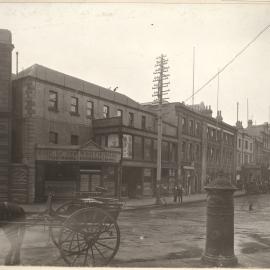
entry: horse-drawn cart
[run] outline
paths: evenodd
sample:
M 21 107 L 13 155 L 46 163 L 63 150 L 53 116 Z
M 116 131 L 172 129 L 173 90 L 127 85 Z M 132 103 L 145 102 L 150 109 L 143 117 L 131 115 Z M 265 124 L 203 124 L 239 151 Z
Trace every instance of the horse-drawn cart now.
M 61 256 L 66 263 L 71 266 L 104 266 L 108 264 L 116 254 L 119 248 L 120 242 L 120 231 L 117 222 L 117 218 L 122 207 L 122 203 L 115 199 L 100 197 L 99 193 L 91 194 L 79 194 L 73 199 L 54 210 L 52 207 L 52 194 L 49 195 L 48 204 L 46 211 L 41 213 L 27 215 L 25 221 L 16 221 L 12 223 L 28 226 L 43 225 L 48 228 L 50 237 L 59 251 Z

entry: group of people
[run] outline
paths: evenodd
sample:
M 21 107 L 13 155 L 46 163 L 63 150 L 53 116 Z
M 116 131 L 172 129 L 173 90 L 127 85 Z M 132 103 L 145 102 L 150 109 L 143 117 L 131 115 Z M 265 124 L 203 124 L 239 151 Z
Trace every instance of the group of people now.
M 183 194 L 184 190 L 182 186 L 183 185 L 175 185 L 173 194 L 174 198 L 174 202 L 182 203 L 183 201 Z

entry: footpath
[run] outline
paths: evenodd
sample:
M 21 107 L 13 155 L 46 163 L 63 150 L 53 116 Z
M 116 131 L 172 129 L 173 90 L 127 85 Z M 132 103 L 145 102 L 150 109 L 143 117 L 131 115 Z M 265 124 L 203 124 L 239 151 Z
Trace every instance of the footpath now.
M 143 209 L 159 207 L 175 206 L 178 203 L 173 202 L 173 197 L 172 195 L 170 196 L 163 196 L 161 197 L 162 205 L 157 205 L 156 203 L 156 199 L 152 197 L 141 198 L 133 199 L 123 199 L 123 206 L 122 211 L 127 211 Z M 199 194 L 183 195 L 183 205 L 190 203 L 201 202 L 206 201 L 206 193 L 203 193 Z M 26 212 L 41 212 L 45 211 L 46 207 L 46 203 L 34 203 L 32 204 L 24 204 L 20 205 L 25 209 Z M 242 196 L 246 195 L 244 191 L 236 191 L 234 194 L 235 197 Z M 61 202 L 57 201 L 57 202 L 53 203 L 53 208 L 56 208 L 65 202 Z

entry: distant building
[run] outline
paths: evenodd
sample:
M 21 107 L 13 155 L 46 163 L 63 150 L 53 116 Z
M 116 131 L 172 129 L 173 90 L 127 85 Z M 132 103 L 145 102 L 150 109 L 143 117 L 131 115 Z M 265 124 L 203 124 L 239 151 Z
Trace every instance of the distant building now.
M 167 103 L 163 105 L 163 117 L 166 121 L 170 120 L 178 126 L 178 179 L 184 186 L 187 193 L 196 193 L 204 191 L 204 186 L 214 179 L 219 171 L 223 171 L 228 178 L 233 182 L 235 181 L 236 165 L 236 140 L 237 132 L 236 128 L 225 123 L 222 120 L 221 111 L 218 112 L 217 118 L 212 118 L 212 111 L 210 106 L 206 106 L 202 103 L 191 106 L 176 102 L 174 103 Z M 145 106 L 154 108 L 156 105 L 147 104 Z

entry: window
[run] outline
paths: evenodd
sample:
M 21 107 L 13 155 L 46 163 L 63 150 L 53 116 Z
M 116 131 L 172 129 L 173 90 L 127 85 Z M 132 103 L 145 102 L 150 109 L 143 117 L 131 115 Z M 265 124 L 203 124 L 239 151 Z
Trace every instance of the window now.
M 240 149 L 241 147 L 241 139 L 239 137 L 238 141 L 238 145 Z
M 71 145 L 78 145 L 79 143 L 79 136 L 77 135 L 71 135 Z
M 108 135 L 108 140 L 107 144 L 109 148 L 116 148 L 120 146 L 119 137 L 119 135 L 117 134 L 112 134 Z
M 141 123 L 142 129 L 146 129 L 146 116 L 142 116 L 141 122 L 142 121 Z
M 71 113 L 76 114 L 78 114 L 78 98 L 74 97 L 71 97 L 71 108 L 70 106 Z
M 186 119 L 187 118 L 182 118 L 182 132 L 185 133 L 187 128 Z
M 142 160 L 143 158 L 143 150 L 142 137 L 136 136 L 134 136 L 134 159 L 137 160 Z
M 57 92 L 53 91 L 49 91 L 49 109 L 55 111 L 57 111 L 58 107 L 58 97 Z
M 152 140 L 148 138 L 144 138 L 144 160 L 148 160 L 148 161 L 152 160 Z
M 194 128 L 194 125 L 193 120 L 189 120 L 189 134 L 192 135 L 193 135 L 194 131 L 193 132 Z
M 87 101 L 87 103 L 86 114 L 88 118 L 93 118 L 94 114 L 94 105 L 92 101 Z
M 104 105 L 103 108 L 103 117 L 105 118 L 109 118 L 109 106 Z
M 117 115 L 118 117 L 122 117 L 123 113 L 124 112 L 120 109 L 117 110 Z
M 195 127 L 195 134 L 196 136 L 200 136 L 201 132 L 201 130 L 200 123 L 198 122 L 196 122 Z
M 123 158 L 132 159 L 133 154 L 132 151 L 133 147 L 132 146 L 132 136 L 128 134 L 123 134 L 122 141 L 122 154 Z
M 58 134 L 55 132 L 49 132 L 49 143 L 53 144 L 57 144 L 58 142 Z
M 134 114 L 130 112 L 129 113 L 129 126 L 134 126 Z
M 252 151 L 253 145 L 254 144 L 250 143 L 250 151 Z
M 182 143 L 182 154 L 183 160 L 186 160 L 186 143 L 184 140 Z
M 176 161 L 176 148 L 177 150 L 176 144 L 172 143 L 169 143 L 169 161 L 174 162 Z
M 162 155 L 161 153 L 162 157 L 162 161 L 169 161 L 169 146 L 168 142 L 164 141 L 162 141 Z
M 248 149 L 248 141 L 245 141 L 245 149 Z

